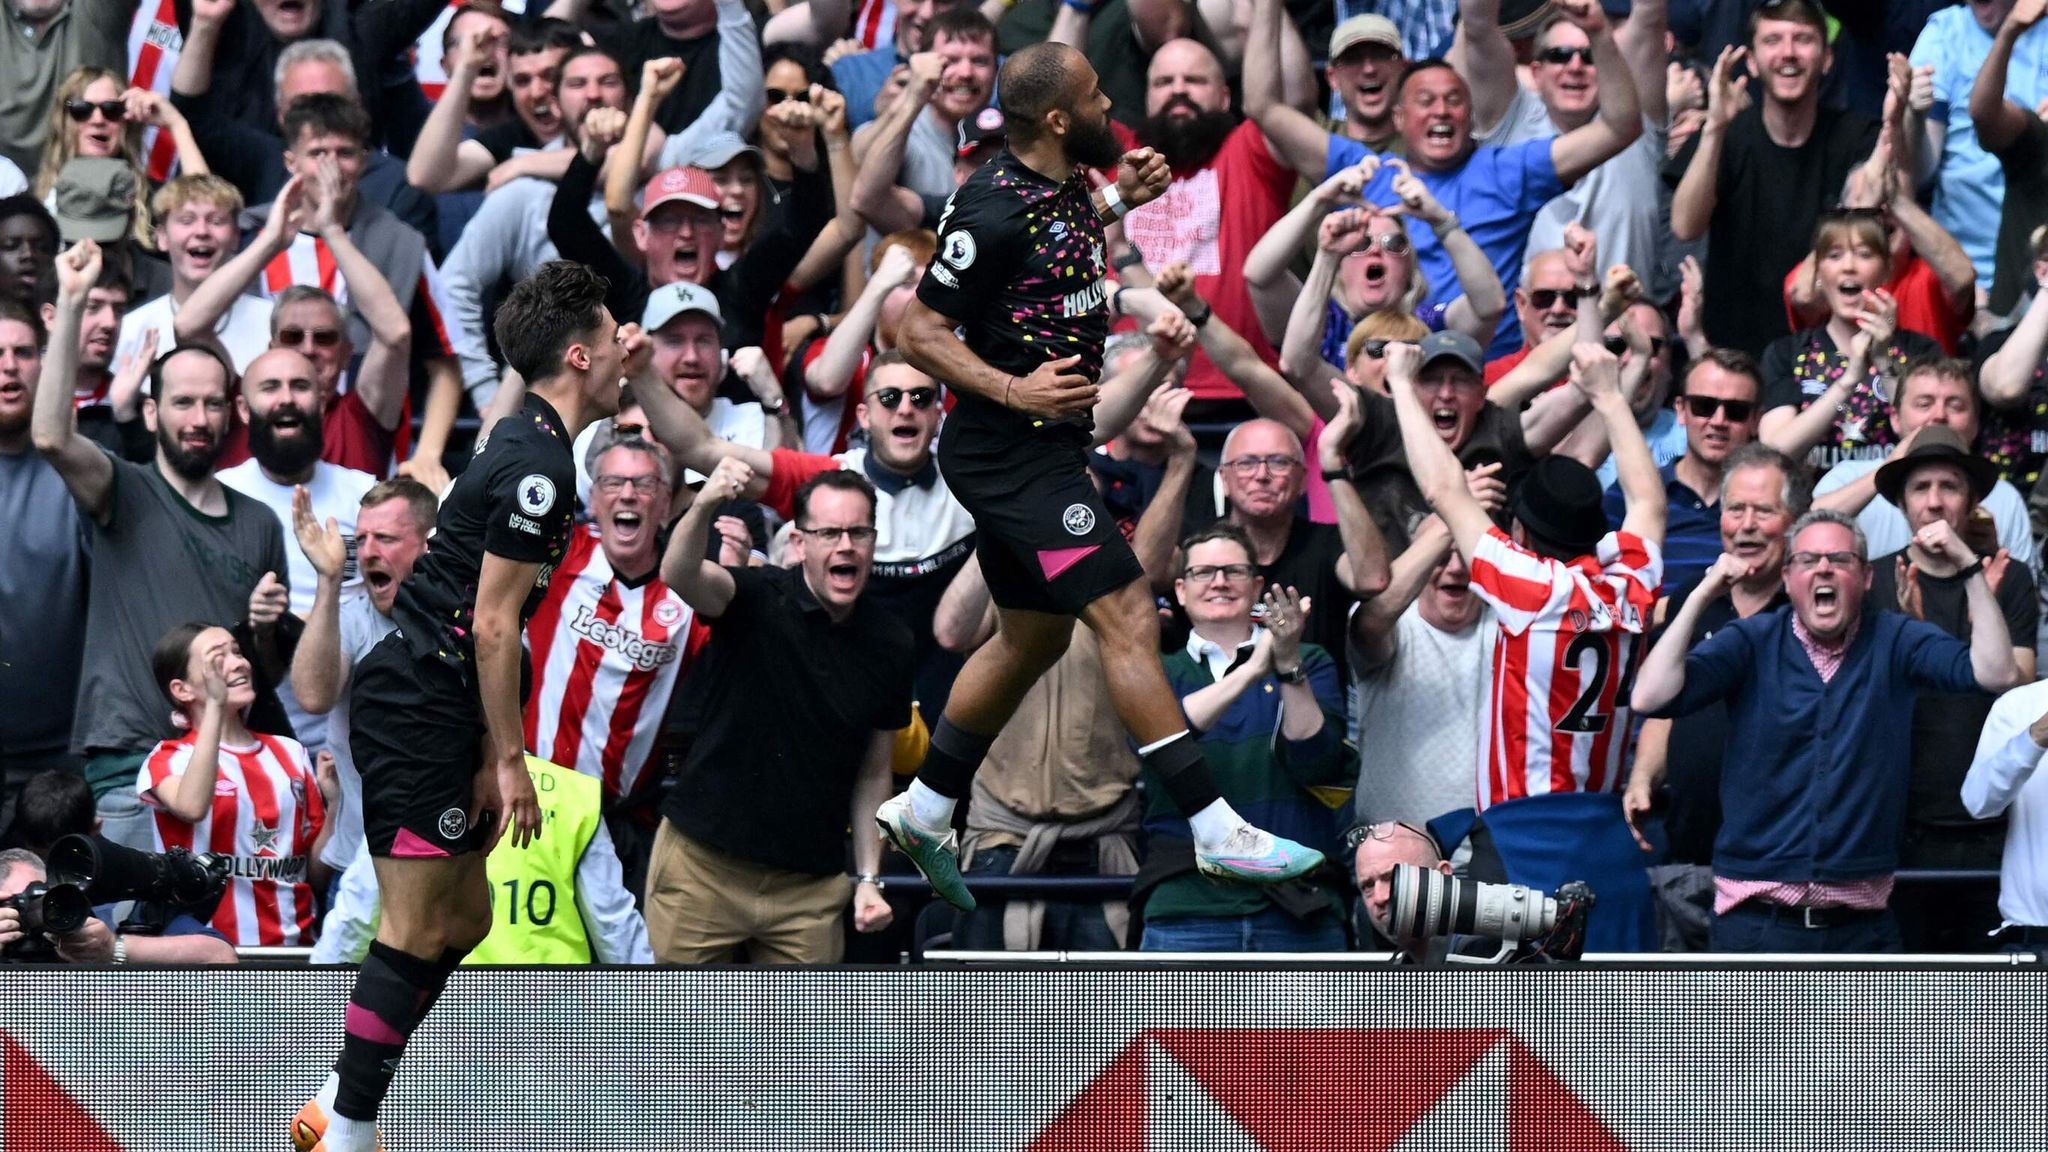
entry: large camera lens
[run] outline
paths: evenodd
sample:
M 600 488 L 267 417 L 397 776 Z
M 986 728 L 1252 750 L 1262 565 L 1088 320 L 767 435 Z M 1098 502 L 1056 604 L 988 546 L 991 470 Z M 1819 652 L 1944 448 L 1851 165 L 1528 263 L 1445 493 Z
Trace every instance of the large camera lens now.
M 76 931 L 92 913 L 89 899 L 81 889 L 69 884 L 49 885 L 37 882 L 6 903 L 20 913 L 22 931 L 32 934 L 48 933 L 61 935 Z
M 1521 885 L 1488 884 L 1447 876 L 1437 871 L 1408 864 L 1394 866 L 1388 917 L 1390 933 L 1394 940 L 1412 940 L 1456 934 L 1481 936 L 1513 943 L 1545 933 L 1556 923 L 1557 901 Z

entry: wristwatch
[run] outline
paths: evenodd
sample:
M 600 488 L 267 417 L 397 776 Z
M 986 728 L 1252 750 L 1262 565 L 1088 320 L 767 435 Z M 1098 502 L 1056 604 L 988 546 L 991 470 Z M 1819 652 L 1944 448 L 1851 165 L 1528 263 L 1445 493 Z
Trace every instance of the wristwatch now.
M 127 947 L 125 939 L 117 933 L 114 937 L 112 953 L 110 964 L 117 966 L 124 965 L 127 961 Z
M 1305 670 L 1302 666 L 1298 665 L 1290 670 L 1275 670 L 1274 675 L 1275 679 L 1281 683 L 1290 685 L 1304 683 L 1307 678 Z
M 764 400 L 759 402 L 766 413 L 772 416 L 780 415 L 786 407 L 786 398 L 780 396 L 771 404 Z
M 1958 579 L 1966 579 L 1980 574 L 1985 570 L 1986 562 L 1984 556 L 1978 556 L 1968 565 L 1960 569 L 1957 574 Z
M 869 884 L 879 891 L 886 888 L 885 880 L 881 876 L 873 874 L 859 874 L 854 877 L 856 884 Z

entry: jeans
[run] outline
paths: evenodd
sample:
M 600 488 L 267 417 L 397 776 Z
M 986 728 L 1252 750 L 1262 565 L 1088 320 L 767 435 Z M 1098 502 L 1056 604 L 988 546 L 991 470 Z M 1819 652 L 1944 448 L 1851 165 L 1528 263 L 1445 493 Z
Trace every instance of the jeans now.
M 1047 951 L 1121 951 L 1123 947 L 1104 918 L 1102 901 L 1078 902 L 1046 901 L 1037 949 Z M 1006 902 L 990 900 L 981 903 L 974 911 L 961 914 L 953 933 L 953 949 L 992 951 L 1005 949 L 1003 925 Z M 978 848 L 968 871 L 969 875 L 1009 875 L 1020 850 L 1016 847 Z M 1046 874 L 1060 874 L 1063 870 L 1054 868 Z
M 1142 951 L 1195 952 L 1341 952 L 1346 950 L 1346 936 L 1340 919 L 1335 913 L 1320 913 L 1304 922 L 1277 908 L 1269 908 L 1245 917 L 1211 918 L 1191 918 L 1146 922 L 1141 944 Z
M 155 846 L 154 812 L 140 800 L 138 793 L 131 791 L 111 791 L 97 800 L 96 813 L 100 823 L 100 835 L 106 839 L 142 851 L 153 851 Z
M 1729 913 L 1715 916 L 1711 930 L 1711 947 L 1716 952 L 1841 954 L 1846 953 L 1896 953 L 1904 951 L 1898 924 L 1890 910 L 1855 917 L 1837 925 L 1825 928 L 1805 928 L 1799 909 L 1781 908 L 1751 900 L 1735 907 Z M 1840 915 L 1844 910 L 1830 908 L 1830 914 Z

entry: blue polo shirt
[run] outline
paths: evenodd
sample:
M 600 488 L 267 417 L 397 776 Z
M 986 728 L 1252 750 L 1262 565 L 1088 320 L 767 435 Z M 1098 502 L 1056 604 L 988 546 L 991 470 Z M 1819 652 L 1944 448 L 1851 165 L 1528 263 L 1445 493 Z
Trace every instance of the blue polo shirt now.
M 1660 471 L 1667 499 L 1667 520 L 1663 544 L 1664 568 L 1663 589 L 1675 589 L 1701 576 L 1715 561 L 1722 552 L 1718 502 L 1708 503 L 1677 477 L 1674 462 L 1663 465 Z M 1611 528 L 1618 531 L 1626 512 L 1626 500 L 1618 482 L 1605 492 L 1605 509 Z
M 1450 172 L 1413 171 L 1440 203 L 1450 210 L 1493 265 L 1505 290 L 1511 294 L 1519 283 L 1528 238 L 1538 210 L 1565 190 L 1551 158 L 1552 137 L 1505 147 L 1477 146 L 1462 166 Z M 1419 268 L 1430 286 L 1423 306 L 1446 304 L 1464 294 L 1447 253 L 1428 227 L 1410 228 Z M 1364 144 L 1333 134 L 1329 141 L 1325 179 L 1373 154 Z M 1518 318 L 1510 308 L 1485 357 L 1492 360 L 1512 353 L 1523 345 Z M 1397 170 L 1383 165 L 1363 194 L 1365 201 L 1384 207 L 1400 203 L 1390 186 Z

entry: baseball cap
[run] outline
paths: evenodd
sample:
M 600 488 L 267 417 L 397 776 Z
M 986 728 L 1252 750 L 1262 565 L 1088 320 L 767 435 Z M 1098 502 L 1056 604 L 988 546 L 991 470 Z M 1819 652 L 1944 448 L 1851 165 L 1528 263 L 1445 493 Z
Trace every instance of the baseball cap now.
M 993 106 L 983 109 L 970 120 L 962 120 L 959 125 L 957 157 L 964 158 L 985 144 L 1002 145 L 1006 139 L 1005 119 L 1001 111 Z
M 1334 61 L 1350 49 L 1360 44 L 1369 43 L 1379 44 L 1392 50 L 1398 55 L 1404 54 L 1399 28 L 1387 17 L 1375 14 L 1361 14 L 1346 19 L 1336 27 L 1330 40 L 1328 58 Z
M 721 130 L 708 133 L 684 153 L 684 163 L 708 172 L 724 166 L 741 155 L 750 156 L 757 164 L 761 163 L 761 154 L 758 148 L 748 145 L 741 136 L 731 130 Z
M 85 239 L 108 243 L 120 240 L 130 232 L 137 189 L 136 175 L 125 160 L 109 157 L 77 157 L 63 165 L 52 191 L 54 212 L 63 240 L 70 243 Z
M 1579 555 L 1592 553 L 1609 530 L 1604 504 L 1604 492 L 1595 472 L 1579 461 L 1566 456 L 1550 455 L 1538 459 L 1526 472 L 1516 491 L 1514 514 L 1530 534 L 1568 554 Z
M 1457 361 L 1476 373 L 1483 373 L 1483 354 L 1477 342 L 1469 335 L 1460 331 L 1444 330 L 1431 333 L 1420 342 L 1421 367 L 1426 367 L 1438 358 L 1448 357 Z
M 646 218 L 658 207 L 671 202 L 683 202 L 716 212 L 720 206 L 720 194 L 710 174 L 697 167 L 683 166 L 668 169 L 657 175 L 646 187 L 641 215 Z
M 711 291 L 699 285 L 685 281 L 678 281 L 654 289 L 649 296 L 642 313 L 641 326 L 645 331 L 655 332 L 685 312 L 700 312 L 705 314 L 722 327 L 722 315 L 717 299 Z

